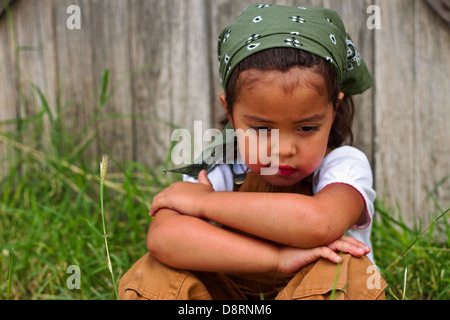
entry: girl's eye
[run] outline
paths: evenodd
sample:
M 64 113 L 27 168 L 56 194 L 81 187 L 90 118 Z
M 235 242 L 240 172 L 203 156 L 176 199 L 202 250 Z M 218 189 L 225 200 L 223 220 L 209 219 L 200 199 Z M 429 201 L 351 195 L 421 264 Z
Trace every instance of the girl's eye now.
M 267 127 L 254 127 L 250 128 L 252 129 L 259 133 L 259 132 L 264 131 L 266 131 L 268 134 L 271 130 L 271 129 Z
M 318 127 L 310 126 L 306 126 L 299 128 L 299 131 L 306 133 L 311 133 L 315 131 L 319 131 L 319 128 Z

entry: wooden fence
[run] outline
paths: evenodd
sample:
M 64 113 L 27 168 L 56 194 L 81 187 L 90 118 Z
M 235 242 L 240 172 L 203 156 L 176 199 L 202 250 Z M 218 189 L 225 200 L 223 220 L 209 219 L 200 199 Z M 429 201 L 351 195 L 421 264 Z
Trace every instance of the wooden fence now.
M 75 134 L 95 115 L 98 102 L 96 93 L 104 70 L 110 70 L 110 90 L 113 94 L 99 114 L 109 116 L 86 155 L 101 155 L 106 150 L 119 162 L 133 161 L 158 167 L 167 156 L 172 130 L 164 121 L 189 129 L 193 128 L 194 121 L 199 120 L 213 128 L 224 115 L 218 99 L 221 90 L 218 79 L 216 48 L 218 33 L 254 0 L 10 0 L 10 19 L 5 13 L 3 0 L 0 7 L 0 121 L 33 116 L 42 109 L 33 86 L 39 87 L 47 98 L 53 111 L 60 105 L 72 102 L 63 113 L 66 124 Z M 373 165 L 378 193 L 391 206 L 398 204 L 405 218 L 410 221 L 431 211 L 437 212 L 433 202 L 426 200 L 430 190 L 445 210 L 450 204 L 450 181 L 443 179 L 449 176 L 450 134 L 449 118 L 450 60 L 450 30 L 445 21 L 423 0 L 279 0 L 272 3 L 309 6 L 323 6 L 335 9 L 340 13 L 376 80 L 375 87 L 356 99 L 359 106 L 355 127 L 356 145 L 367 154 Z M 70 29 L 65 25 L 71 14 L 66 9 L 71 5 L 77 5 L 81 11 L 81 29 Z M 367 21 L 373 13 L 366 10 L 372 5 L 379 6 L 381 29 L 368 28 Z M 0 158 L 6 148 L 0 144 Z M 114 118 L 113 114 L 134 115 Z M 10 128 L 0 126 L 0 132 Z

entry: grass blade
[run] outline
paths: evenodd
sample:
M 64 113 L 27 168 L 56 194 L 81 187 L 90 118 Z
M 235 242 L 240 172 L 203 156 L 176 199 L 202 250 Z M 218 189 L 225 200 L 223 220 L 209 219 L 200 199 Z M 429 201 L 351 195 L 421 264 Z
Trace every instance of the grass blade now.
M 10 259 L 8 271 L 8 275 L 7 290 L 7 295 L 6 300 L 10 300 L 10 296 L 11 282 L 12 273 L 13 265 L 14 252 L 12 249 L 10 252 Z
M 406 266 L 404 274 L 404 282 L 403 289 L 402 300 L 405 300 L 406 293 L 406 289 L 407 275 L 408 268 Z
M 53 115 L 47 100 L 45 96 L 39 87 L 33 84 L 33 87 L 36 91 L 37 92 L 42 104 L 42 106 L 46 114 L 48 115 L 52 128 L 55 128 L 55 123 Z
M 106 254 L 107 254 L 108 267 L 110 272 L 113 284 L 116 297 L 117 301 L 119 299 L 118 297 L 118 293 L 114 275 L 111 262 L 108 245 L 106 227 L 104 210 L 103 197 L 103 183 L 105 179 L 107 170 L 108 158 L 107 156 L 103 156 L 102 161 L 100 165 L 100 198 L 101 212 L 103 228 L 103 234 L 105 241 Z
M 339 263 L 337 266 L 334 282 L 332 291 L 331 292 L 330 300 L 333 301 L 335 300 L 335 297 L 337 289 L 337 283 L 339 278 L 340 272 L 340 270 L 342 263 Z M 342 258 L 342 253 L 340 255 Z
M 394 266 L 408 254 L 417 243 L 418 241 L 422 239 L 433 226 L 446 215 L 450 212 L 450 208 L 436 218 L 434 220 L 418 237 L 414 240 L 402 254 L 389 265 L 386 269 L 389 270 Z
M 101 81 L 101 90 L 99 102 L 99 107 L 100 111 L 106 104 L 110 97 L 108 96 L 107 92 L 109 81 L 109 71 L 110 70 L 106 69 L 103 74 Z

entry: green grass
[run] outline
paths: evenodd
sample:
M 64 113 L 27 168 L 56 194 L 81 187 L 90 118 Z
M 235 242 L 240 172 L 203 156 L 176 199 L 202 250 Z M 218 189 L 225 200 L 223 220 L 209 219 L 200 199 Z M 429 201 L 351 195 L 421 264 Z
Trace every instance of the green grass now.
M 95 98 L 98 102 L 95 114 L 87 126 L 76 135 L 65 127 L 64 113 L 74 106 L 73 102 L 51 108 L 39 87 L 31 86 L 27 96 L 39 109 L 35 116 L 29 118 L 0 122 L 0 146 L 6 148 L 6 155 L 0 160 L 0 299 L 113 299 L 117 297 L 115 279 L 119 279 L 139 257 L 146 253 L 145 237 L 150 221 L 148 214 L 152 197 L 166 186 L 173 182 L 173 176 L 161 175 L 167 163 L 158 168 L 150 168 L 135 162 L 121 163 L 110 157 L 106 176 L 100 176 L 100 165 L 103 155 L 88 156 L 86 151 L 99 133 L 98 128 L 109 118 L 100 112 L 112 95 L 108 91 L 109 72 L 105 71 Z M 66 269 L 73 265 L 80 267 L 81 290 L 68 290 L 67 281 L 71 275 Z M 49 126 L 48 139 L 42 139 L 42 132 L 45 125 Z M 129 115 L 113 115 L 114 118 L 129 118 Z M 152 121 L 147 118 L 140 121 Z M 13 126 L 13 130 L 4 130 Z
M 377 218 L 374 224 L 372 239 L 376 261 L 380 268 L 383 276 L 389 286 L 387 293 L 387 299 L 432 300 L 450 300 L 450 268 L 449 264 L 450 252 L 450 237 L 449 208 L 444 210 L 436 202 L 436 212 L 430 213 L 428 226 L 422 226 L 420 222 L 413 228 L 409 227 L 403 220 L 400 212 L 385 207 L 381 202 L 377 202 Z

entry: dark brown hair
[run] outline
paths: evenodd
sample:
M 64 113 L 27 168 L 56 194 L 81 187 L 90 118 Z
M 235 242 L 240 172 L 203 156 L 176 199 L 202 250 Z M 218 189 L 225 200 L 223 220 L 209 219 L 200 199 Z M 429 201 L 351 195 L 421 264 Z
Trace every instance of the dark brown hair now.
M 334 107 L 336 115 L 329 138 L 328 147 L 333 149 L 341 146 L 345 143 L 353 144 L 353 134 L 352 129 L 355 107 L 351 96 L 346 96 L 343 100 L 339 100 L 339 95 L 341 91 L 337 74 L 333 66 L 325 60 L 317 56 L 298 49 L 290 48 L 273 48 L 255 54 L 242 61 L 233 72 L 227 84 L 226 90 L 228 113 L 232 117 L 234 104 L 238 101 L 239 94 L 244 84 L 241 75 L 244 71 L 254 69 L 266 71 L 275 70 L 286 72 L 295 67 L 300 67 L 313 68 L 316 73 L 324 78 L 327 86 L 327 92 Z

